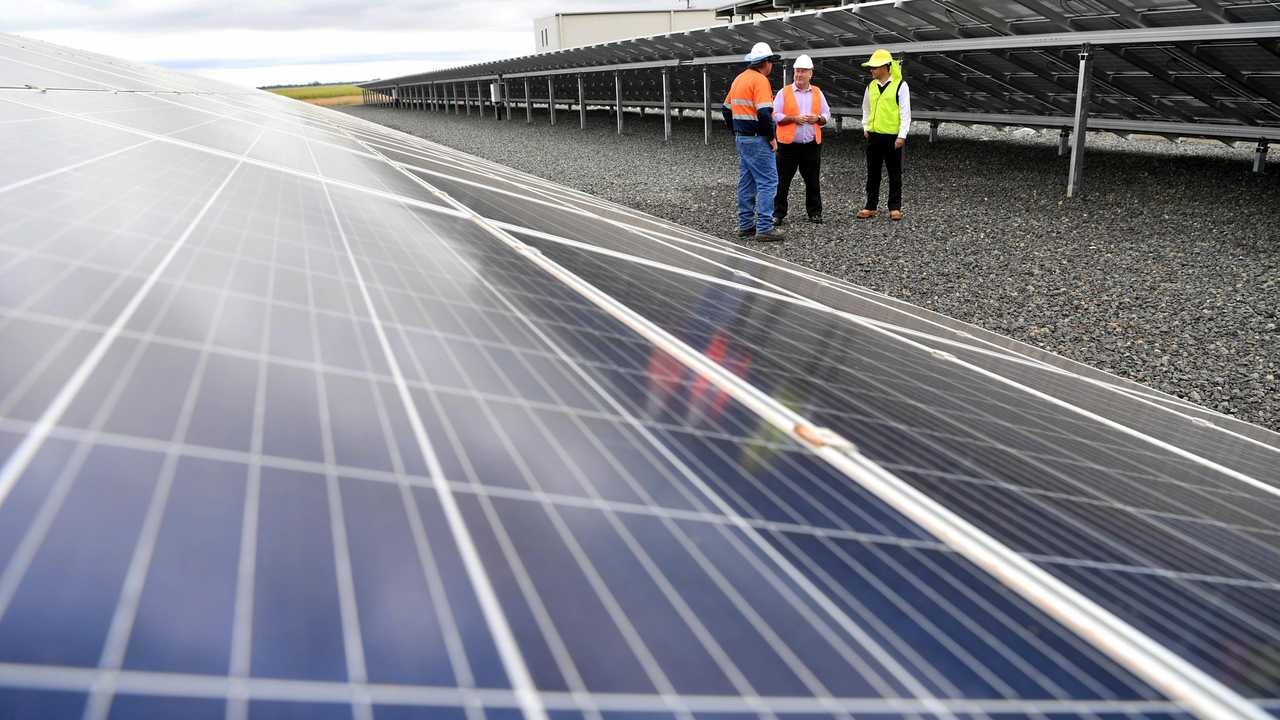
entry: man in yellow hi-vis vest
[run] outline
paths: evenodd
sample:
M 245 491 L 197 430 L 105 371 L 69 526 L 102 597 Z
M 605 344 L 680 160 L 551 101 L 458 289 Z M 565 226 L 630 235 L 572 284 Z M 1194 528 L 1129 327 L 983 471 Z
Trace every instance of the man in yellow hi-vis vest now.
M 911 121 L 910 94 L 907 84 L 902 78 L 900 63 L 885 49 L 877 49 L 863 66 L 870 69 L 872 80 L 865 92 L 862 105 L 864 136 L 867 142 L 866 148 L 868 167 L 866 205 L 857 215 L 858 220 L 877 217 L 882 166 L 887 166 L 889 178 L 888 204 L 890 220 L 902 220 L 902 164 L 903 150 Z
M 779 184 L 774 204 L 774 226 L 783 224 L 788 211 L 788 197 L 790 184 L 798 168 L 805 184 L 807 216 L 810 222 L 822 223 L 822 204 L 820 184 L 822 129 L 831 119 L 830 109 L 822 91 L 811 83 L 814 67 L 813 60 L 807 55 L 799 55 L 793 64 L 794 82 L 783 87 L 775 96 L 773 109 L 778 145 L 777 160 Z

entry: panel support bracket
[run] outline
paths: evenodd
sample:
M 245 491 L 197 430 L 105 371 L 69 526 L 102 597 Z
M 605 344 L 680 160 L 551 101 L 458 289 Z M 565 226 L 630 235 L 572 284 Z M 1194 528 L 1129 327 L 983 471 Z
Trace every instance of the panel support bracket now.
M 1092 91 L 1093 79 L 1092 69 L 1094 54 L 1093 47 L 1086 42 L 1081 48 L 1079 55 L 1079 74 L 1077 86 L 1076 103 L 1072 132 L 1073 136 L 1067 192 L 1067 197 L 1075 197 L 1083 190 L 1083 172 L 1088 114 Z

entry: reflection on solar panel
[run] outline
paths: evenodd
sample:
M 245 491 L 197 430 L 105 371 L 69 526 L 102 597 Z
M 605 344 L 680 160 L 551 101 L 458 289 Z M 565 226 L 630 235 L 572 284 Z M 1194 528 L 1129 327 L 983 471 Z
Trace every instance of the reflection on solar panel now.
M 1275 438 L 1097 372 L 1071 372 L 950 320 L 521 173 L 328 110 L 8 36 L 0 36 L 0 124 L 0 459 L 0 717 L 171 718 L 649 717 L 1096 718 L 1270 717 L 1280 706 L 1280 447 Z

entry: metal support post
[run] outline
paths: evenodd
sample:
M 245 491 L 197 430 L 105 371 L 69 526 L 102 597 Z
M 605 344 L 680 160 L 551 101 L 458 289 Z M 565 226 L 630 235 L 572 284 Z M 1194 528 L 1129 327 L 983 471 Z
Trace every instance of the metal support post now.
M 929 127 L 928 142 L 933 143 L 937 142 L 940 122 L 936 120 L 930 121 Z
M 587 117 L 585 101 L 584 82 L 582 75 L 577 75 L 577 81 L 578 97 L 579 113 L 580 129 L 585 131 Z
M 1061 157 L 1067 156 L 1070 150 L 1070 129 L 1062 128 L 1058 138 L 1058 156 Z
M 782 75 L 781 82 L 782 88 L 789 84 L 788 79 L 788 68 L 784 65 L 782 68 Z
M 1265 170 L 1266 160 L 1269 147 L 1267 140 L 1260 140 L 1256 146 L 1252 168 L 1252 172 L 1256 174 L 1264 174 Z
M 555 107 L 554 86 L 554 76 L 549 76 L 547 80 L 549 116 L 550 125 L 556 125 Z
M 509 88 L 506 79 L 499 75 L 498 82 L 498 89 L 502 96 L 506 114 L 506 119 L 511 122 L 512 119 L 511 102 Z
M 622 86 L 620 73 L 615 71 L 614 75 L 615 83 L 616 133 L 621 135 L 623 132 L 624 123 L 622 101 Z
M 471 115 L 470 96 L 469 87 L 467 83 L 462 83 L 463 99 L 463 103 L 466 115 Z
M 532 105 L 530 85 L 530 81 L 528 77 L 524 77 L 524 96 L 526 112 L 526 124 L 532 124 Z
M 501 120 L 501 111 L 502 85 L 500 79 L 490 85 L 491 99 L 495 116 L 495 120 Z
M 702 71 L 703 108 L 704 120 L 704 144 L 709 146 L 712 130 L 710 87 L 710 82 L 708 66 L 704 65 Z
M 483 119 L 485 114 L 484 111 L 485 96 L 483 92 L 483 87 L 482 83 L 478 81 L 476 84 L 477 86 L 477 113 L 478 119 Z
M 670 100 L 670 74 L 668 70 L 664 68 L 661 74 L 662 85 L 663 119 L 664 142 L 670 142 L 672 137 L 672 124 Z
M 1092 90 L 1092 67 L 1094 54 L 1090 45 L 1086 43 L 1081 47 L 1075 113 L 1073 124 L 1073 137 L 1067 193 L 1067 197 L 1075 197 L 1083 190 L 1083 171 L 1088 113 Z

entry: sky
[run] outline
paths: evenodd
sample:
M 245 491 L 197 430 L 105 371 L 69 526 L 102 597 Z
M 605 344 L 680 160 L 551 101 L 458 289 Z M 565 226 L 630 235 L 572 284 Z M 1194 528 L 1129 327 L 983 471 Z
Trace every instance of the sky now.
M 634 9 L 677 9 L 685 7 L 683 0 L 296 0 L 256 0 L 248 3 L 219 0 L 0 0 L 0 31 L 192 73 L 244 86 L 359 81 L 397 76 L 475 62 L 534 53 L 533 19 L 563 11 Z M 704 2 L 694 7 L 714 7 L 716 2 Z

